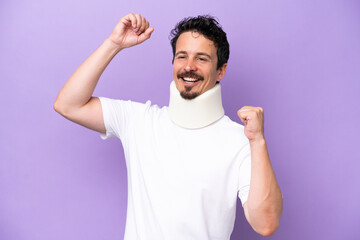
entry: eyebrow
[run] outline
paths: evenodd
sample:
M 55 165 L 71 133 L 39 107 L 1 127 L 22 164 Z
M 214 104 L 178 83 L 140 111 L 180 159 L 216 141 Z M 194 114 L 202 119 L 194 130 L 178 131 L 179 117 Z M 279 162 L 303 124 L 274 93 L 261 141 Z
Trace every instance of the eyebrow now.
M 205 56 L 209 58 L 210 59 L 212 59 L 210 55 L 206 53 L 202 52 L 200 52 L 195 55 L 200 56 Z M 175 56 L 178 56 L 180 54 L 187 54 L 187 52 L 185 51 L 180 51 L 176 53 Z

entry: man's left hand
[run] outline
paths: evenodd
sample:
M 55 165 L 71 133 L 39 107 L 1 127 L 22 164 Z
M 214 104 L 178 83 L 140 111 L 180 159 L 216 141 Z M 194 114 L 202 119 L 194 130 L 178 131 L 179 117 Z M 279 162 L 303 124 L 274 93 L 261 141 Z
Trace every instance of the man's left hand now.
M 237 113 L 240 119 L 245 125 L 244 132 L 246 136 L 249 140 L 251 142 L 260 140 L 264 139 L 264 112 L 262 108 L 260 107 L 245 106 L 240 109 Z

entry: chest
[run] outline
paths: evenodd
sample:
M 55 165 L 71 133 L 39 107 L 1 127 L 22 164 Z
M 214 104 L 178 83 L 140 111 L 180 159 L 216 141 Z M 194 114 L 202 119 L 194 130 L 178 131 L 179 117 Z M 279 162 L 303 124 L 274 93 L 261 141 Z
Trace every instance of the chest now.
M 239 162 L 237 158 L 238 152 L 238 147 L 231 145 L 231 140 L 215 131 L 205 131 L 176 129 L 162 128 L 147 128 L 133 135 L 132 146 L 133 151 L 131 164 L 136 166 L 137 171 L 141 171 L 141 173 L 148 182 L 152 182 L 178 188 L 198 187 L 204 189 L 213 189 L 222 187 L 230 182 L 236 183 L 238 166 Z

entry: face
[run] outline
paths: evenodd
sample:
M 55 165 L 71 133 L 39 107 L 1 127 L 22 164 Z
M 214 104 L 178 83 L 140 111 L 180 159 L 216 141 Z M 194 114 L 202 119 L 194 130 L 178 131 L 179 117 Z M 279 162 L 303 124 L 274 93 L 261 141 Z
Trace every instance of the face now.
M 176 43 L 176 50 L 173 65 L 173 77 L 177 88 L 181 94 L 182 97 L 186 99 L 192 99 L 200 95 L 215 86 L 216 82 L 221 80 L 224 76 L 226 71 L 226 63 L 217 70 L 217 49 L 212 41 L 206 38 L 202 34 L 192 31 L 185 32 L 180 35 Z

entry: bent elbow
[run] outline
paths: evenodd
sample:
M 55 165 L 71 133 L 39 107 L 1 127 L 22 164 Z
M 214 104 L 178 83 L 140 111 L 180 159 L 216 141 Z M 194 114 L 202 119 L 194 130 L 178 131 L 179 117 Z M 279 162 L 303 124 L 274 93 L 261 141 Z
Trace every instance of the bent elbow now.
M 59 110 L 57 109 L 59 109 L 58 106 L 57 102 L 56 101 L 53 105 L 53 109 L 57 112 L 59 112 Z
M 266 228 L 260 229 L 256 232 L 259 234 L 266 237 L 273 235 L 279 227 L 279 223 L 278 222 L 273 224 L 272 224 L 266 227 Z
M 55 101 L 54 105 L 53 103 L 53 108 L 56 112 L 65 117 L 66 116 L 68 116 L 69 112 L 69 108 L 62 104 L 57 101 Z
M 64 108 L 58 101 L 54 101 L 56 102 L 53 104 L 53 109 L 58 113 L 62 115 L 63 115 L 64 109 Z

